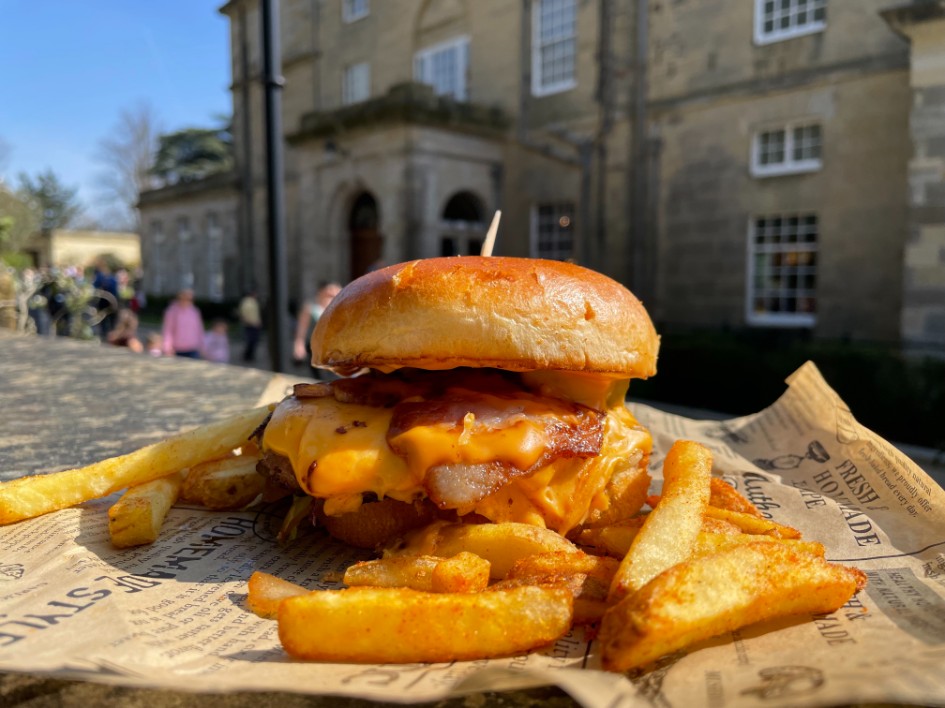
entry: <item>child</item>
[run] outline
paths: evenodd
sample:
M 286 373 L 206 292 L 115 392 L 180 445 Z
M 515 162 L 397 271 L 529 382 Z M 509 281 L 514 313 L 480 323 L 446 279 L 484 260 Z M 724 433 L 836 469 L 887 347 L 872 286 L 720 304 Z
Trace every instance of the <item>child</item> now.
M 221 363 L 229 363 L 230 357 L 228 334 L 228 325 L 225 320 L 220 319 L 213 321 L 210 331 L 205 334 L 204 351 L 203 355 L 206 360 Z
M 153 332 L 148 334 L 146 338 L 145 349 L 150 356 L 157 357 L 162 357 L 163 343 L 162 337 L 158 332 Z

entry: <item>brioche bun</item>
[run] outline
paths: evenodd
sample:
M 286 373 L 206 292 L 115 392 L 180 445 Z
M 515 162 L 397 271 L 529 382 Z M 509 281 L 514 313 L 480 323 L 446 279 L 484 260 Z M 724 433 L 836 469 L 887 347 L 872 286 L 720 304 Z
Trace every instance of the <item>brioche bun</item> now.
M 460 367 L 491 367 L 514 371 L 552 370 L 589 372 L 641 379 L 655 374 L 659 339 L 644 306 L 628 289 L 604 275 L 570 263 L 538 259 L 470 256 L 415 260 L 368 273 L 345 287 L 320 317 L 311 339 L 313 365 L 347 375 L 366 367 L 386 372 L 405 367 L 438 370 Z

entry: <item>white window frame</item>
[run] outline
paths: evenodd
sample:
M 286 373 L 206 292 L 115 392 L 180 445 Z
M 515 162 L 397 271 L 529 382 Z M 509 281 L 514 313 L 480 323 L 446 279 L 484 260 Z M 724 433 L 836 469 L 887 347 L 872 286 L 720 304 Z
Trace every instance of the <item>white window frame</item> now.
M 532 204 L 530 211 L 530 227 L 529 231 L 530 241 L 530 257 L 549 259 L 566 260 L 574 257 L 576 242 L 574 227 L 574 220 L 576 213 L 575 203 L 567 200 L 553 200 Z M 540 241 L 540 221 L 539 212 L 542 207 L 551 207 L 556 210 L 556 215 L 558 222 L 564 215 L 570 219 L 567 227 L 561 227 L 570 229 L 571 248 L 569 253 L 561 255 L 555 251 L 551 253 L 542 252 L 539 247 Z
M 754 41 L 756 45 L 764 45 L 821 32 L 825 30 L 827 25 L 826 14 L 827 0 L 801 0 L 799 1 L 807 3 L 809 15 L 812 19 L 805 20 L 804 24 L 798 25 L 792 23 L 790 27 L 784 28 L 776 28 L 766 32 L 764 27 L 765 21 L 765 4 L 773 1 L 777 18 L 783 17 L 777 10 L 778 6 L 783 0 L 755 0 Z M 824 20 L 812 20 L 816 4 L 820 4 L 824 11 Z M 796 15 L 796 4 L 799 0 L 787 0 L 789 4 L 788 13 Z
M 749 325 L 791 328 L 810 328 L 817 324 L 816 307 L 819 303 L 818 298 L 818 276 L 819 264 L 813 265 L 814 284 L 812 293 L 808 295 L 814 299 L 815 313 L 801 312 L 756 312 L 754 305 L 756 294 L 755 279 L 757 274 L 755 257 L 759 252 L 759 247 L 755 244 L 756 223 L 760 218 L 773 219 L 779 217 L 783 219 L 794 217 L 801 219 L 812 216 L 817 218 L 817 229 L 816 240 L 812 243 L 769 244 L 762 247 L 763 253 L 810 252 L 820 254 L 820 216 L 815 212 L 799 212 L 782 214 L 758 214 L 750 217 L 747 228 L 747 272 L 745 305 L 746 321 Z M 799 288 L 791 290 L 784 288 L 782 292 L 796 295 L 805 291 Z
M 208 296 L 211 301 L 219 302 L 223 300 L 224 290 L 223 245 L 223 228 L 220 222 L 220 216 L 215 212 L 208 212 L 207 217 L 207 254 Z
M 153 292 L 159 294 L 164 294 L 165 284 L 165 264 L 163 260 L 164 256 L 165 234 L 163 228 L 163 223 L 159 220 L 153 220 L 151 223 L 151 262 L 147 265 L 152 275 L 152 284 Z
M 784 124 L 768 125 L 758 128 L 753 134 L 751 144 L 751 174 L 755 177 L 766 177 L 796 174 L 819 171 L 823 165 L 824 129 L 823 122 L 818 119 L 804 119 L 789 122 Z M 816 125 L 820 130 L 820 156 L 816 158 L 794 159 L 795 139 L 794 133 L 798 129 L 807 128 Z M 761 164 L 761 135 L 777 131 L 784 131 L 784 159 L 781 163 Z
M 370 14 L 369 0 L 342 0 L 342 18 L 344 23 L 351 23 L 364 18 Z
M 470 39 L 468 35 L 463 35 L 425 48 L 416 52 L 414 56 L 414 77 L 416 81 L 432 86 L 437 95 L 451 96 L 458 101 L 467 101 L 469 94 L 468 77 L 470 61 Z M 426 66 L 429 66 L 428 62 L 432 62 L 434 56 L 447 51 L 456 51 L 459 59 L 456 63 L 456 71 L 453 77 L 459 90 L 456 95 L 440 91 L 428 78 L 424 76 Z
M 353 105 L 368 100 L 371 96 L 371 79 L 370 64 L 367 62 L 359 62 L 344 67 L 342 74 L 342 105 Z M 357 93 L 356 88 L 361 85 L 359 81 L 363 81 L 364 91 L 363 96 Z M 364 76 L 360 77 L 355 74 L 360 71 L 364 71 Z
M 193 253 L 193 245 L 192 234 L 190 230 L 190 221 L 188 217 L 184 216 L 177 219 L 177 268 L 179 276 L 178 290 L 194 288 Z
M 542 97 L 570 90 L 577 86 L 577 61 L 578 55 L 577 30 L 578 10 L 576 0 L 565 0 L 574 6 L 574 30 L 570 38 L 574 43 L 574 51 L 572 57 L 572 70 L 570 78 L 547 84 L 543 84 L 542 73 L 542 50 L 544 46 L 541 42 L 541 5 L 547 1 L 559 1 L 557 0 L 538 0 L 532 4 L 532 95 L 538 97 Z M 557 38 L 555 42 L 563 41 L 569 38 Z

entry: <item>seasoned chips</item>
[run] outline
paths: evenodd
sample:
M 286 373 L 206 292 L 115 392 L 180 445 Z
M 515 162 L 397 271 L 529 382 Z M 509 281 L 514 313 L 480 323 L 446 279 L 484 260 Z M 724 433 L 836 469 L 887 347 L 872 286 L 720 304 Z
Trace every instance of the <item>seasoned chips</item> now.
M 0 525 L 16 522 L 66 508 L 175 473 L 199 463 L 224 457 L 243 444 L 265 419 L 271 407 L 263 406 L 219 422 L 210 424 L 176 435 L 128 454 L 98 462 L 86 467 L 48 474 L 24 477 L 0 484 Z
M 521 558 L 536 554 L 560 552 L 567 553 L 578 553 L 579 549 L 572 543 L 552 530 L 526 524 L 513 522 L 472 524 L 437 522 L 428 526 L 407 534 L 405 543 L 385 551 L 385 555 L 432 555 L 448 557 L 464 551 L 473 553 L 487 560 L 491 565 L 490 575 L 492 579 L 504 578 L 515 562 Z
M 213 510 L 239 509 L 253 502 L 262 493 L 265 482 L 264 478 L 255 471 L 259 456 L 250 454 L 244 454 L 200 463 L 190 468 L 184 481 L 181 496 L 188 501 L 196 503 Z
M 608 610 L 601 625 L 602 664 L 606 670 L 619 671 L 642 667 L 660 657 L 701 640 L 757 622 L 782 616 L 833 611 L 847 602 L 862 582 L 862 574 L 855 570 L 828 563 L 821 558 L 783 544 L 756 542 L 732 548 L 675 565 Z
M 661 572 L 688 558 L 701 528 L 709 499 L 712 464 L 711 454 L 703 445 L 688 441 L 677 441 L 670 450 L 664 462 L 664 482 L 662 498 L 657 506 L 649 515 L 636 535 L 612 582 L 609 598 L 614 603 L 640 588 Z
M 390 544 L 382 558 L 354 564 L 344 574 L 345 589 L 312 591 L 263 572 L 254 572 L 248 582 L 247 609 L 264 618 L 277 619 L 280 639 L 291 657 L 341 662 L 442 662 L 512 655 L 549 645 L 575 625 L 600 625 L 599 644 L 602 667 L 615 671 L 642 669 L 660 657 L 746 625 L 788 615 L 832 612 L 866 584 L 862 572 L 825 561 L 822 544 L 801 538 L 800 531 L 771 520 L 729 484 L 713 476 L 710 450 L 695 442 L 679 441 L 666 454 L 662 495 L 647 498 L 652 511 L 605 525 L 576 529 L 570 540 L 549 529 L 518 523 L 471 523 L 435 521 Z M 154 542 L 171 505 L 179 498 L 213 509 L 241 509 L 259 497 L 264 483 L 255 470 L 260 451 L 248 439 L 270 411 L 268 406 L 176 436 L 132 453 L 83 468 L 0 484 L 0 525 L 26 519 L 128 488 L 108 512 L 112 544 L 121 548 Z M 310 497 L 298 497 L 279 533 L 280 542 L 290 540 L 297 521 L 315 514 Z M 378 529 L 351 527 L 345 535 L 366 546 Z M 355 521 L 321 513 L 319 521 L 337 532 Z M 370 505 L 383 513 L 385 501 Z
M 304 587 L 261 571 L 255 571 L 250 577 L 248 584 L 247 605 L 248 609 L 262 618 L 271 619 L 277 618 L 280 603 L 287 598 L 305 594 L 308 592 Z
M 312 660 L 377 663 L 445 662 L 511 655 L 548 645 L 568 631 L 572 618 L 572 596 L 566 589 L 526 586 L 478 593 L 428 593 L 405 588 L 381 588 L 365 587 L 316 592 L 283 600 L 279 607 L 279 636 L 284 648 L 293 657 Z
M 450 558 L 425 555 L 415 556 L 411 555 L 395 556 L 356 563 L 347 569 L 344 576 L 344 583 L 349 586 L 401 587 L 430 592 L 479 592 L 487 587 L 490 574 L 490 563 L 484 559 L 470 552 L 461 552 Z
M 112 545 L 118 548 L 125 548 L 153 543 L 157 538 L 167 513 L 176 500 L 181 487 L 182 473 L 175 473 L 159 479 L 129 488 L 116 503 L 109 508 L 109 533 Z

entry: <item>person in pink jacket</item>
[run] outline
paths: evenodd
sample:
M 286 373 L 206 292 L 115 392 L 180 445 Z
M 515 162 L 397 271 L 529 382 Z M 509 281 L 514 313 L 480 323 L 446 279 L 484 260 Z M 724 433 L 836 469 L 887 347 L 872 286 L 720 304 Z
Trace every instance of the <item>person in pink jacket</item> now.
M 179 292 L 175 301 L 170 304 L 164 313 L 162 327 L 163 347 L 165 354 L 191 358 L 199 359 L 204 348 L 204 326 L 200 310 L 194 305 L 194 295 L 192 290 L 184 289 Z

